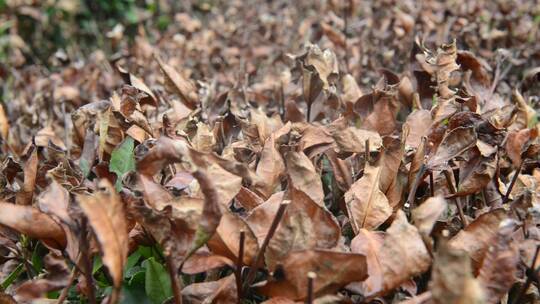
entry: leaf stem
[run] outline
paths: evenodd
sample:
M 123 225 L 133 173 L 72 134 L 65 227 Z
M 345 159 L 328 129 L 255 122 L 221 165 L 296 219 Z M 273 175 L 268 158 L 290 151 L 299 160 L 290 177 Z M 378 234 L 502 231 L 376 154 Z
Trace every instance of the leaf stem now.
M 468 221 L 464 214 L 463 209 L 463 208 L 460 197 L 455 197 L 455 202 L 458 209 L 458 213 L 461 221 L 464 227 L 468 226 Z M 448 170 L 444 170 L 443 173 L 446 179 L 448 187 L 451 193 L 454 194 L 457 192 L 452 181 L 450 173 Z
M 264 255 L 265 250 L 268 245 L 270 240 L 274 234 L 284 214 L 286 208 L 291 201 L 283 201 L 280 205 L 278 210 L 272 222 L 269 230 L 261 246 L 258 251 L 255 259 L 251 265 L 242 289 L 245 290 L 252 284 L 255 277 L 258 266 Z
M 312 272 L 308 272 L 307 276 L 308 280 L 307 285 L 308 283 L 307 290 L 307 299 L 306 303 L 308 304 L 312 304 L 314 299 L 314 293 L 313 289 L 314 281 L 317 277 L 316 273 Z
M 434 195 L 434 181 L 433 172 L 431 171 L 430 170 L 429 174 L 430 190 L 430 194 L 432 198 Z
M 76 276 L 78 272 L 78 268 L 74 266 L 72 269 L 67 285 L 63 288 L 61 293 L 56 303 L 58 304 L 62 304 L 64 302 L 68 295 L 69 290 L 74 281 Z M 80 257 L 79 260 L 80 261 L 81 261 Z
M 85 278 L 88 289 L 88 302 L 91 304 L 96 304 L 93 276 L 92 275 L 92 263 L 91 258 L 89 254 L 90 246 L 90 236 L 88 230 L 88 221 L 85 215 L 82 217 L 81 230 L 82 239 L 81 246 L 81 251 L 82 257 L 81 255 L 84 270 L 83 274 Z
M 166 262 L 171 282 L 173 294 L 175 304 L 182 304 L 181 284 L 178 278 L 177 271 L 178 267 L 176 267 L 172 257 L 170 256 L 172 255 L 167 255 L 166 258 Z
M 523 165 L 523 161 L 521 161 L 512 178 L 511 182 L 503 199 L 503 204 L 508 202 L 510 194 L 516 182 L 521 170 Z
M 517 297 L 513 300 L 512 304 L 516 304 L 521 303 L 521 299 L 529 288 L 532 283 L 533 279 L 533 275 L 535 275 L 537 271 L 535 268 L 536 266 L 536 261 L 540 252 L 540 245 L 537 245 L 535 253 L 533 257 L 532 263 L 530 269 L 534 272 L 529 275 L 528 273 L 527 275 L 527 279 L 525 283 L 522 287 Z
M 242 303 L 243 296 L 242 287 L 242 273 L 243 263 L 244 251 L 245 235 L 245 231 L 241 230 L 240 232 L 239 239 L 239 246 L 238 259 L 236 265 L 235 273 L 237 288 L 237 292 L 238 304 Z

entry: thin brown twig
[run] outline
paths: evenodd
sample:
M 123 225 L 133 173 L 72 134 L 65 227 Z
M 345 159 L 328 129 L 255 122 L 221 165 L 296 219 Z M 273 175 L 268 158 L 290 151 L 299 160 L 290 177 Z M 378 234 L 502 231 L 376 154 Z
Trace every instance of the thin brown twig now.
M 290 202 L 288 201 L 283 201 L 280 205 L 278 210 L 272 222 L 269 230 L 261 246 L 258 251 L 255 259 L 252 263 L 250 267 L 249 271 L 243 284 L 243 291 L 245 290 L 252 284 L 255 277 L 258 266 L 261 261 L 264 254 L 265 250 L 268 245 L 270 240 L 274 234 L 284 214 L 286 208 Z
M 175 304 L 182 304 L 181 282 L 179 281 L 177 271 L 178 267 L 176 267 L 172 257 L 170 254 L 167 254 L 165 258 L 171 282 L 173 294 Z
M 426 170 L 426 165 L 422 163 L 416 175 L 409 193 L 406 204 L 407 203 L 409 207 L 409 208 L 413 208 L 414 204 L 414 201 L 417 189 L 420 183 L 420 182 L 423 178 L 424 174 Z
M 313 289 L 314 281 L 315 280 L 317 276 L 316 273 L 312 272 L 308 272 L 307 276 L 308 280 L 307 285 L 308 283 L 307 290 L 307 299 L 306 303 L 308 304 L 312 304 L 314 299 L 314 293 Z
M 464 227 L 468 226 L 468 221 L 464 214 L 463 209 L 463 208 L 460 197 L 455 197 L 455 202 L 458 209 L 458 213 Z M 444 170 L 443 173 L 446 179 L 448 186 L 449 189 L 452 194 L 454 194 L 457 192 L 452 181 L 450 173 L 448 170 Z
M 519 175 L 523 165 L 523 161 L 521 161 L 512 178 L 511 182 L 503 199 L 503 204 L 508 202 L 510 194 Z
M 370 157 L 370 143 L 369 139 L 366 139 L 365 142 L 365 148 L 364 155 L 366 164 L 369 163 Z
M 434 172 L 430 171 L 429 174 L 430 190 L 430 194 L 432 198 L 434 195 L 435 190 L 434 189 L 434 180 L 433 173 Z
M 350 54 L 348 46 L 348 27 L 350 11 L 352 8 L 352 0 L 344 0 L 345 3 L 343 5 L 342 11 L 344 23 L 343 32 L 344 37 L 345 63 L 345 69 L 348 74 L 349 72 L 349 62 Z
M 245 235 L 245 231 L 241 230 L 240 232 L 239 239 L 239 245 L 238 260 L 237 260 L 235 272 L 237 288 L 237 293 L 238 303 L 241 304 L 242 302 L 243 297 L 242 286 L 242 273 L 243 263 L 244 251 Z
M 56 303 L 58 304 L 62 304 L 64 302 L 68 295 L 69 290 L 74 281 L 76 276 L 78 272 L 77 267 L 73 267 L 67 284 L 62 290 L 60 295 Z M 79 261 L 81 260 L 79 257 Z
M 90 248 L 90 235 L 88 232 L 88 223 L 87 219 L 84 215 L 82 218 L 81 229 L 82 240 L 81 245 L 81 254 L 82 262 L 84 270 L 83 274 L 85 278 L 88 289 L 88 302 L 91 304 L 96 304 L 94 285 L 92 273 L 92 263 L 91 258 L 89 254 Z
M 532 283 L 533 280 L 532 275 L 528 275 L 525 283 L 521 289 L 517 297 L 513 300 L 512 304 L 516 304 L 520 303 L 521 299 L 529 288 Z M 534 270 L 533 271 L 533 272 L 537 272 L 536 268 L 535 270 L 536 265 L 536 261 L 540 252 L 540 245 L 537 245 L 535 253 L 533 257 L 533 258 L 530 269 Z

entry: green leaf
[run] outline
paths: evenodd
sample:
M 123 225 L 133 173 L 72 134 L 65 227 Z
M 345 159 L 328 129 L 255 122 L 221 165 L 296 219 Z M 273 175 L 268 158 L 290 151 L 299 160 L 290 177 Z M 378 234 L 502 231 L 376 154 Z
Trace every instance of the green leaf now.
M 170 279 L 169 275 L 164 267 L 153 258 L 149 258 L 143 262 L 143 266 L 146 270 L 145 283 L 145 289 L 148 296 L 152 303 L 159 304 L 163 303 L 167 299 L 172 296 L 172 292 Z
M 128 136 L 120 145 L 113 150 L 110 161 L 109 170 L 117 175 L 116 187 L 117 191 L 121 191 L 121 181 L 124 174 L 131 171 L 135 170 L 135 161 L 133 152 L 134 148 L 134 139 Z
M 93 261 L 92 274 L 93 275 L 94 275 L 100 270 L 103 265 L 102 261 L 101 256 L 96 256 Z
M 8 288 L 17 278 L 22 272 L 24 272 L 23 264 L 21 263 L 8 275 L 2 283 L 1 286 L 2 290 L 4 290 Z
M 141 267 L 142 266 L 134 266 L 134 267 L 127 269 L 124 275 L 124 278 L 131 278 L 138 273 L 142 271 L 143 272 L 146 270 Z
M 145 282 L 146 271 L 144 270 L 143 270 L 135 273 L 130 279 L 128 283 L 129 286 L 140 286 L 144 288 Z
M 143 257 L 147 259 L 153 256 L 152 249 L 152 247 L 144 246 L 139 246 L 139 248 L 137 250 Z
M 43 267 L 43 257 L 46 253 L 46 249 L 39 243 L 37 243 L 32 253 L 32 257 L 31 257 L 33 269 L 37 272 L 35 273 L 40 273 L 42 271 Z
M 141 289 L 136 286 L 124 286 L 122 290 L 122 296 L 120 302 L 120 304 L 149 304 L 151 303 L 148 299 L 144 292 L 145 291 Z
M 128 276 L 128 272 L 129 273 L 133 274 L 134 272 L 131 270 L 136 267 L 141 268 L 137 266 L 134 266 L 137 264 L 141 257 L 142 256 L 140 252 L 138 250 L 136 251 L 128 257 L 127 262 L 124 269 L 124 278 L 130 277 L 132 276 Z

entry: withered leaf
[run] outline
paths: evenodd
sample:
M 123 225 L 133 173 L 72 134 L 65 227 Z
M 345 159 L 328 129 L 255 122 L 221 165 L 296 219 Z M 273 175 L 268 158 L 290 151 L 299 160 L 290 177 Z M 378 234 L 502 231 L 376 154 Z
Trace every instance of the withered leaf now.
M 271 239 L 265 254 L 266 263 L 270 269 L 274 269 L 275 265 L 287 257 L 288 253 L 295 250 L 300 250 L 317 248 L 328 249 L 332 248 L 337 245 L 339 238 L 339 226 L 333 215 L 324 207 L 317 204 L 305 193 L 296 189 L 292 188 L 290 192 L 291 202 L 287 208 L 283 217 L 272 239 Z
M 307 295 L 307 276 L 308 272 L 313 272 L 317 275 L 314 281 L 313 294 L 317 296 L 334 292 L 348 283 L 355 281 L 361 281 L 367 277 L 366 257 L 360 254 L 348 253 L 320 250 L 304 250 L 300 251 L 291 252 L 284 261 L 282 267 L 284 274 L 283 278 L 275 279 L 270 281 L 265 285 L 259 288 L 262 293 L 269 296 L 280 296 L 299 300 L 304 299 Z
M 261 184 L 254 187 L 254 190 L 264 198 L 268 198 L 273 193 L 279 182 L 281 176 L 285 170 L 285 166 L 283 158 L 275 146 L 275 136 L 273 133 L 266 141 L 263 148 L 259 162 L 257 166 L 256 173 L 261 179 Z
M 233 304 L 237 303 L 237 294 L 234 273 L 228 276 L 216 281 L 196 283 L 186 286 L 182 291 L 182 296 L 187 303 L 214 303 Z
M 453 130 L 452 130 L 445 135 L 442 140 L 436 151 L 427 162 L 427 166 L 432 169 L 439 169 L 445 166 L 448 161 L 460 155 L 468 149 L 476 145 L 477 135 L 474 127 L 459 127 Z
M 323 201 L 324 197 L 322 183 L 319 174 L 316 172 L 312 162 L 306 155 L 300 152 L 289 152 L 286 156 L 286 160 L 287 172 L 293 187 L 305 193 L 316 203 L 321 206 L 325 206 Z
M 347 286 L 347 289 L 357 292 L 369 298 L 382 291 L 384 278 L 380 258 L 381 250 L 386 234 L 380 231 L 369 231 L 365 229 L 360 229 L 359 233 L 354 238 L 351 242 L 351 252 L 362 254 L 366 256 L 368 277 L 365 281 L 352 283 Z
M 185 105 L 191 109 L 195 109 L 198 105 L 199 99 L 196 88 L 190 81 L 186 79 L 172 67 L 164 62 L 156 55 L 154 57 L 158 63 L 165 77 L 166 82 L 171 89 L 181 97 L 182 101 Z
M 494 304 L 498 303 L 501 299 L 509 290 L 515 280 L 515 274 L 519 260 L 519 252 L 518 245 L 513 236 L 515 224 L 512 220 L 506 220 L 500 224 L 497 234 L 491 241 L 491 243 L 483 260 L 479 273 L 478 280 L 483 287 L 486 294 L 486 303 Z
M 34 238 L 42 240 L 46 244 L 57 249 L 63 249 L 66 244 L 66 237 L 62 227 L 49 216 L 46 214 L 41 212 L 36 208 L 28 206 L 22 206 L 0 201 L 0 208 L 3 212 L 0 212 L 0 224 L 8 227 Z
M 385 195 L 380 188 L 381 167 L 376 167 L 366 164 L 362 178 L 355 182 L 345 194 L 344 198 L 352 225 L 356 233 L 362 228 L 372 230 L 378 227 L 388 219 L 392 213 L 392 209 Z
M 478 269 L 491 240 L 497 233 L 499 225 L 507 216 L 505 210 L 501 209 L 496 209 L 481 215 L 451 239 L 448 243 L 449 248 L 453 250 L 462 250 L 468 253 L 471 259 L 474 263 L 475 269 Z
M 392 225 L 387 229 L 384 241 L 380 251 L 379 262 L 380 260 L 383 276 L 383 292 L 387 292 L 395 288 L 413 276 L 418 275 L 426 271 L 429 267 L 431 263 L 431 258 L 424 244 L 416 227 L 408 223 L 405 215 L 403 211 L 398 211 Z
M 42 278 L 31 281 L 27 281 L 17 288 L 16 292 L 18 301 L 31 301 L 45 296 L 49 292 L 61 289 L 68 285 L 70 271 L 62 257 L 54 255 L 53 253 L 49 253 L 44 258 L 44 263 L 48 273 Z
M 246 265 L 250 265 L 254 259 L 259 248 L 257 239 L 253 232 L 245 221 L 238 216 L 230 212 L 224 212 L 213 239 L 208 242 L 209 249 L 214 253 L 222 255 L 234 261 L 238 260 L 240 233 L 243 230 L 245 235 L 243 262 Z
M 433 302 L 438 304 L 449 303 L 464 304 L 468 303 L 475 304 L 479 304 L 484 303 L 484 296 L 482 288 L 478 281 L 473 277 L 470 259 L 466 253 L 462 251 L 453 249 L 447 246 L 443 243 L 439 247 L 436 254 L 432 271 L 432 279 L 430 286 Z
M 32 151 L 29 156 L 25 163 L 24 168 L 24 181 L 22 189 L 17 193 L 16 201 L 18 205 L 31 205 L 35 186 L 38 167 L 38 158 L 37 147 L 33 147 Z
M 432 197 L 427 200 L 418 207 L 412 210 L 412 219 L 419 232 L 423 237 L 428 238 L 435 223 L 447 208 L 447 204 L 444 198 L 440 196 L 435 196 L 437 197 Z
M 115 288 L 120 288 L 123 278 L 123 269 L 127 259 L 128 249 L 128 234 L 125 214 L 123 205 L 118 195 L 109 183 L 104 180 L 100 184 L 106 190 L 92 195 L 79 195 L 77 199 L 82 210 L 88 218 L 88 222 L 98 241 L 103 255 L 103 263 L 107 268 L 112 278 Z

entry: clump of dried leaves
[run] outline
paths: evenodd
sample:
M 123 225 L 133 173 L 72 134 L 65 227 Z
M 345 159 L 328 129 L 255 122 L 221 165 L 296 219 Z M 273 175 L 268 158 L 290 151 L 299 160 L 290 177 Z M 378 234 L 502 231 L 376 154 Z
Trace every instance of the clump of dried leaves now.
M 149 294 L 153 302 L 198 303 L 298 303 L 525 303 L 539 303 L 540 183 L 538 104 L 539 54 L 538 5 L 518 3 L 517 13 L 505 3 L 456 4 L 425 1 L 423 7 L 413 3 L 335 1 L 291 7 L 285 3 L 257 1 L 259 5 L 228 4 L 176 14 L 178 25 L 153 41 L 142 28 L 128 52 L 109 57 L 97 51 L 82 66 L 78 60 L 50 73 L 35 65 L 11 69 L 10 99 L 0 108 L 0 224 L 1 279 L 15 282 L 2 292 L 6 301 L 39 301 L 59 289 L 62 302 L 73 285 L 80 299 L 113 303 L 126 300 L 134 256 L 143 245 L 160 253 L 145 261 L 147 286 L 156 281 L 164 294 Z M 94 268 L 99 256 L 111 288 L 107 293 L 98 293 Z M 31 250 L 42 243 L 44 269 L 37 267 Z M 154 274 L 165 268 L 166 277 Z

